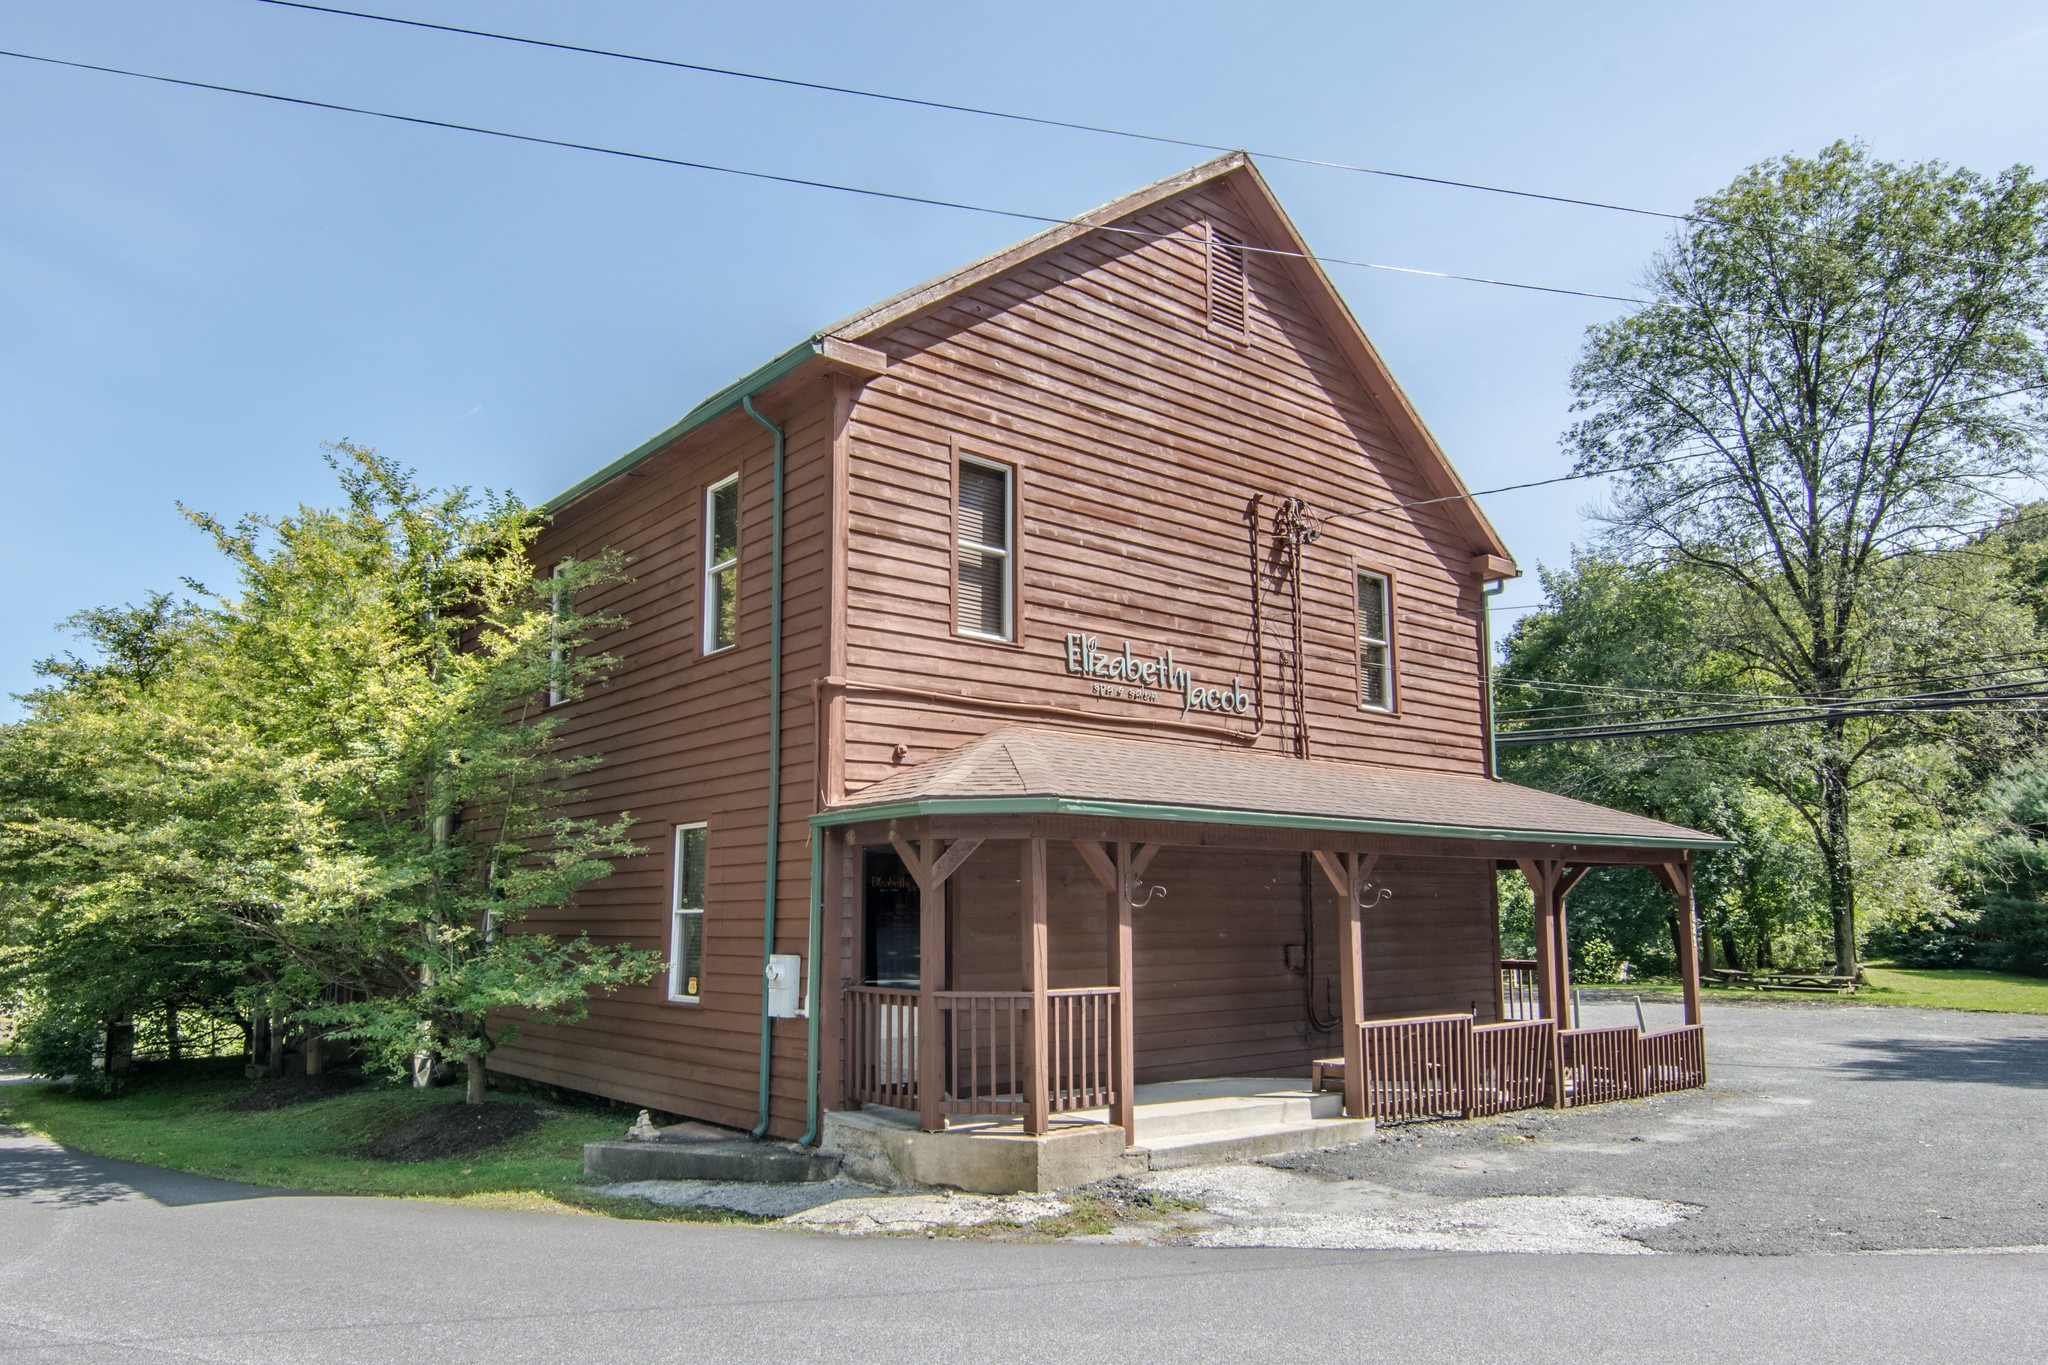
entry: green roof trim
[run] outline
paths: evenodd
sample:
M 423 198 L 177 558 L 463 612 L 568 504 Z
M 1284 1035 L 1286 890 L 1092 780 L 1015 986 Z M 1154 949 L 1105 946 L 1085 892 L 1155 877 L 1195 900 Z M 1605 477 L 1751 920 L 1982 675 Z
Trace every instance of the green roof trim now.
M 1073 799 L 1053 796 L 913 800 L 870 807 L 843 807 L 813 815 L 809 824 L 819 829 L 868 821 L 946 816 L 1035 814 L 1330 831 L 1336 833 L 1393 835 L 1636 848 L 1671 848 L 1705 851 L 1731 850 L 1739 846 L 1732 841 L 1710 838 L 1661 838 L 1652 840 L 1619 835 L 1438 825 L 1256 811 Z
M 698 403 L 679 421 L 545 503 L 537 510 L 550 517 L 590 492 L 628 472 L 676 440 L 740 405 L 741 398 L 752 396 L 795 371 L 802 364 L 820 352 L 818 336 L 810 337 Z

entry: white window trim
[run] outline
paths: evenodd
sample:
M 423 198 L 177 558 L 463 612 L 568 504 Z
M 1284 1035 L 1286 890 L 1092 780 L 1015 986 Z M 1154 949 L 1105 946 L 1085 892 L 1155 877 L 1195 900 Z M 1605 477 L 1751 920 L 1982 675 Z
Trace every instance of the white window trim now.
M 1361 579 L 1372 579 L 1379 584 L 1384 637 L 1376 640 L 1365 635 L 1363 615 L 1358 610 L 1354 596 L 1354 665 L 1358 672 L 1358 704 L 1361 710 L 1392 715 L 1396 708 L 1396 690 L 1392 580 L 1388 575 L 1359 567 L 1354 576 L 1354 595 Z M 1363 695 L 1363 663 L 1358 657 L 1366 647 L 1377 647 L 1383 654 L 1386 698 L 1383 703 L 1367 702 Z
M 706 487 L 703 505 L 701 599 L 702 621 L 701 637 L 702 653 L 707 656 L 736 647 L 738 634 L 736 609 L 733 640 L 722 645 L 716 642 L 716 599 L 713 588 L 714 575 L 728 567 L 734 569 L 735 599 L 738 591 L 738 567 L 740 555 L 737 508 L 737 492 L 735 492 L 735 533 L 732 559 L 714 562 L 714 507 L 717 494 L 729 486 L 737 489 L 739 475 L 736 471 Z
M 1017 524 L 1016 469 L 1004 462 L 961 455 L 957 464 L 996 473 L 1002 478 L 1004 493 L 1004 544 L 997 546 L 967 541 L 960 533 L 960 491 L 957 481 L 954 491 L 954 563 L 952 567 L 955 594 L 954 633 L 961 637 L 1010 643 L 1017 638 L 1014 544 Z M 966 629 L 959 625 L 958 595 L 961 589 L 959 553 L 964 548 L 996 556 L 1002 565 L 1002 607 L 1005 632 L 997 633 Z
M 669 938 L 668 1000 L 678 1003 L 701 1003 L 702 993 L 703 906 L 686 908 L 679 904 L 683 883 L 685 835 L 694 830 L 706 830 L 705 853 L 708 862 L 708 829 L 704 821 L 677 825 L 674 830 L 673 841 Z M 685 916 L 695 916 L 699 923 L 699 990 L 695 995 L 682 992 L 682 922 Z

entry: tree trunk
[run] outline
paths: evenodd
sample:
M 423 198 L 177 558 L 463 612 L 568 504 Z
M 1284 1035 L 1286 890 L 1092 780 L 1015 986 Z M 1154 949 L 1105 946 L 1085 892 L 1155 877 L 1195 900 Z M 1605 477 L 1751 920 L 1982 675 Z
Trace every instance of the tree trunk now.
M 466 1103 L 473 1105 L 485 1104 L 487 1064 L 486 1059 L 483 1055 L 477 1054 L 466 1057 L 467 1084 L 465 1097 Z
M 268 1038 L 268 1077 L 279 1078 L 283 1073 L 285 1045 L 283 1012 L 274 998 L 270 1004 Z
M 1838 725 L 1830 727 L 1828 750 L 1823 755 L 1820 768 L 1820 787 L 1822 836 L 1819 841 L 1829 910 L 1834 930 L 1835 974 L 1852 977 L 1857 971 L 1854 864 L 1849 838 L 1851 795 Z
M 1721 936 L 1721 951 L 1729 968 L 1736 971 L 1745 971 L 1744 961 L 1736 936 L 1732 931 L 1724 930 Z
M 323 1066 L 323 1031 L 309 1026 L 302 1037 L 305 1056 L 305 1073 L 308 1077 L 321 1075 Z

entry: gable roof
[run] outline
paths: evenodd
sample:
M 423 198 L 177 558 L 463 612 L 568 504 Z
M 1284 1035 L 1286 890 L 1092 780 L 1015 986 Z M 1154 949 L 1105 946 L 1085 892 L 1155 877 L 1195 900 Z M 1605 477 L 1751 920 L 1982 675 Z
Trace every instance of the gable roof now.
M 1004 727 L 877 782 L 813 820 L 832 825 L 919 815 L 1035 814 L 1315 829 L 1357 834 L 1384 834 L 1659 849 L 1720 849 L 1734 845 L 1699 831 L 1486 777 L 1404 770 L 1353 761 L 1303 760 L 1280 754 L 1028 727 Z
M 1476 502 L 1247 153 L 1232 152 L 1149 185 L 929 281 L 903 291 L 827 327 L 695 406 L 682 420 L 542 506 L 552 514 L 625 473 L 681 437 L 739 406 L 740 402 L 815 360 L 828 360 L 897 323 L 935 309 L 980 284 L 1199 187 L 1230 183 L 1260 230 L 1258 245 L 1291 276 L 1304 300 L 1345 357 L 1446 510 L 1464 528 L 1473 554 L 1511 561 L 1513 557 Z

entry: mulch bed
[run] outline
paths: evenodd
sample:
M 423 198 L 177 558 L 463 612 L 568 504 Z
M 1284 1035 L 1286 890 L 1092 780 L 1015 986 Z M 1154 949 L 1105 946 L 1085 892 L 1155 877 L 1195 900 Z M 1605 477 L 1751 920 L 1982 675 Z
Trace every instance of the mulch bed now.
M 534 1130 L 545 1120 L 538 1106 L 524 1103 L 487 1103 L 479 1106 L 458 1102 L 431 1109 L 374 1141 L 364 1151 L 369 1158 L 392 1162 L 416 1162 L 470 1154 Z
M 353 1091 L 364 1083 L 365 1078 L 356 1072 L 330 1071 L 314 1076 L 300 1074 L 288 1075 L 270 1081 L 227 1105 L 227 1109 L 238 1112 L 265 1112 L 331 1098 Z

